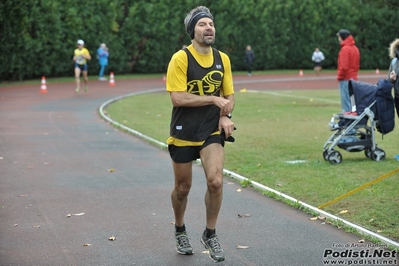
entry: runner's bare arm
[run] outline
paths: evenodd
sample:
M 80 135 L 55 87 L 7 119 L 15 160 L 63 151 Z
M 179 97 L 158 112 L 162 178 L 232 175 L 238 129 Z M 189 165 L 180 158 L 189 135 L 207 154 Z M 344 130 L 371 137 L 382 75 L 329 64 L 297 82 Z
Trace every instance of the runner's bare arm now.
M 228 110 L 231 109 L 227 106 L 230 106 L 230 100 L 217 96 L 202 96 L 196 95 L 186 92 L 170 92 L 172 104 L 176 107 L 196 107 L 210 105 L 214 105 L 224 110 Z
M 235 101 L 234 94 L 230 94 L 230 95 L 223 97 L 228 100 L 229 100 L 229 103 L 221 109 L 221 113 L 220 114 L 221 116 L 225 116 L 231 114 L 233 110 L 235 105 Z

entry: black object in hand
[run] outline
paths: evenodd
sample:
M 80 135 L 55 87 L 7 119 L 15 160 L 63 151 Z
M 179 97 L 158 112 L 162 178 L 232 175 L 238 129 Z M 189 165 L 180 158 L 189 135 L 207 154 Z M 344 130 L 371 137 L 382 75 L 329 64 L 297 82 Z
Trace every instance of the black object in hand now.
M 221 136 L 224 141 L 231 142 L 235 142 L 235 138 L 233 136 L 229 136 L 226 140 L 225 132 L 223 128 L 222 130 L 221 132 Z M 234 127 L 234 130 L 236 130 L 236 127 Z

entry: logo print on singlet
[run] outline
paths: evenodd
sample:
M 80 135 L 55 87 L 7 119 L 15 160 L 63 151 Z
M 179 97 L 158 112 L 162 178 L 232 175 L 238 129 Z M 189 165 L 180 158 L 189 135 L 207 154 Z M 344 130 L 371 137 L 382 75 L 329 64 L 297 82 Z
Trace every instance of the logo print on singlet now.
M 198 95 L 214 95 L 218 93 L 216 92 L 219 92 L 222 81 L 223 76 L 223 72 L 216 70 L 210 72 L 206 74 L 202 80 L 194 80 L 190 81 L 187 85 L 187 91 L 190 93 Z

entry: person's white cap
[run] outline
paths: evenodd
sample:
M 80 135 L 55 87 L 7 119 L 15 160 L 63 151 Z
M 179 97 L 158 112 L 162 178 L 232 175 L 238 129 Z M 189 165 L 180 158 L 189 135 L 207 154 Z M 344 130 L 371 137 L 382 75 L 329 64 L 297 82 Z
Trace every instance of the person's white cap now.
M 77 44 L 82 45 L 84 45 L 84 41 L 80 39 L 80 40 L 77 41 Z

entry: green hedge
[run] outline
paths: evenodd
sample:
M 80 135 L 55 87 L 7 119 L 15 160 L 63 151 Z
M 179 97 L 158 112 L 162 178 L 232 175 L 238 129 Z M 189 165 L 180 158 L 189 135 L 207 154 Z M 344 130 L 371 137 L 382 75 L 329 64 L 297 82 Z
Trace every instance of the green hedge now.
M 171 55 L 185 44 L 190 44 L 190 39 L 184 31 L 183 20 L 187 12 L 197 5 L 207 5 L 214 15 L 217 34 L 215 47 L 229 54 L 234 71 L 245 69 L 243 58 L 245 46 L 251 44 L 256 55 L 255 70 L 280 69 L 304 69 L 312 67 L 311 55 L 315 47 L 319 47 L 326 55 L 325 68 L 336 68 L 336 61 L 339 45 L 335 34 L 341 28 L 348 28 L 353 34 L 361 53 L 361 69 L 387 68 L 389 64 L 388 50 L 389 43 L 397 37 L 395 19 L 399 14 L 393 0 L 245 0 L 206 0 L 202 1 L 180 0 L 169 1 L 163 0 L 98 0 L 94 1 L 68 0 L 2 0 L 0 4 L 0 80 L 20 80 L 40 77 L 44 75 L 48 77 L 73 75 L 73 53 L 78 39 L 83 39 L 93 58 L 89 63 L 89 73 L 93 74 L 99 69 L 95 54 L 100 43 L 105 42 L 110 49 L 109 70 L 119 74 L 132 73 L 162 73 L 166 71 Z

